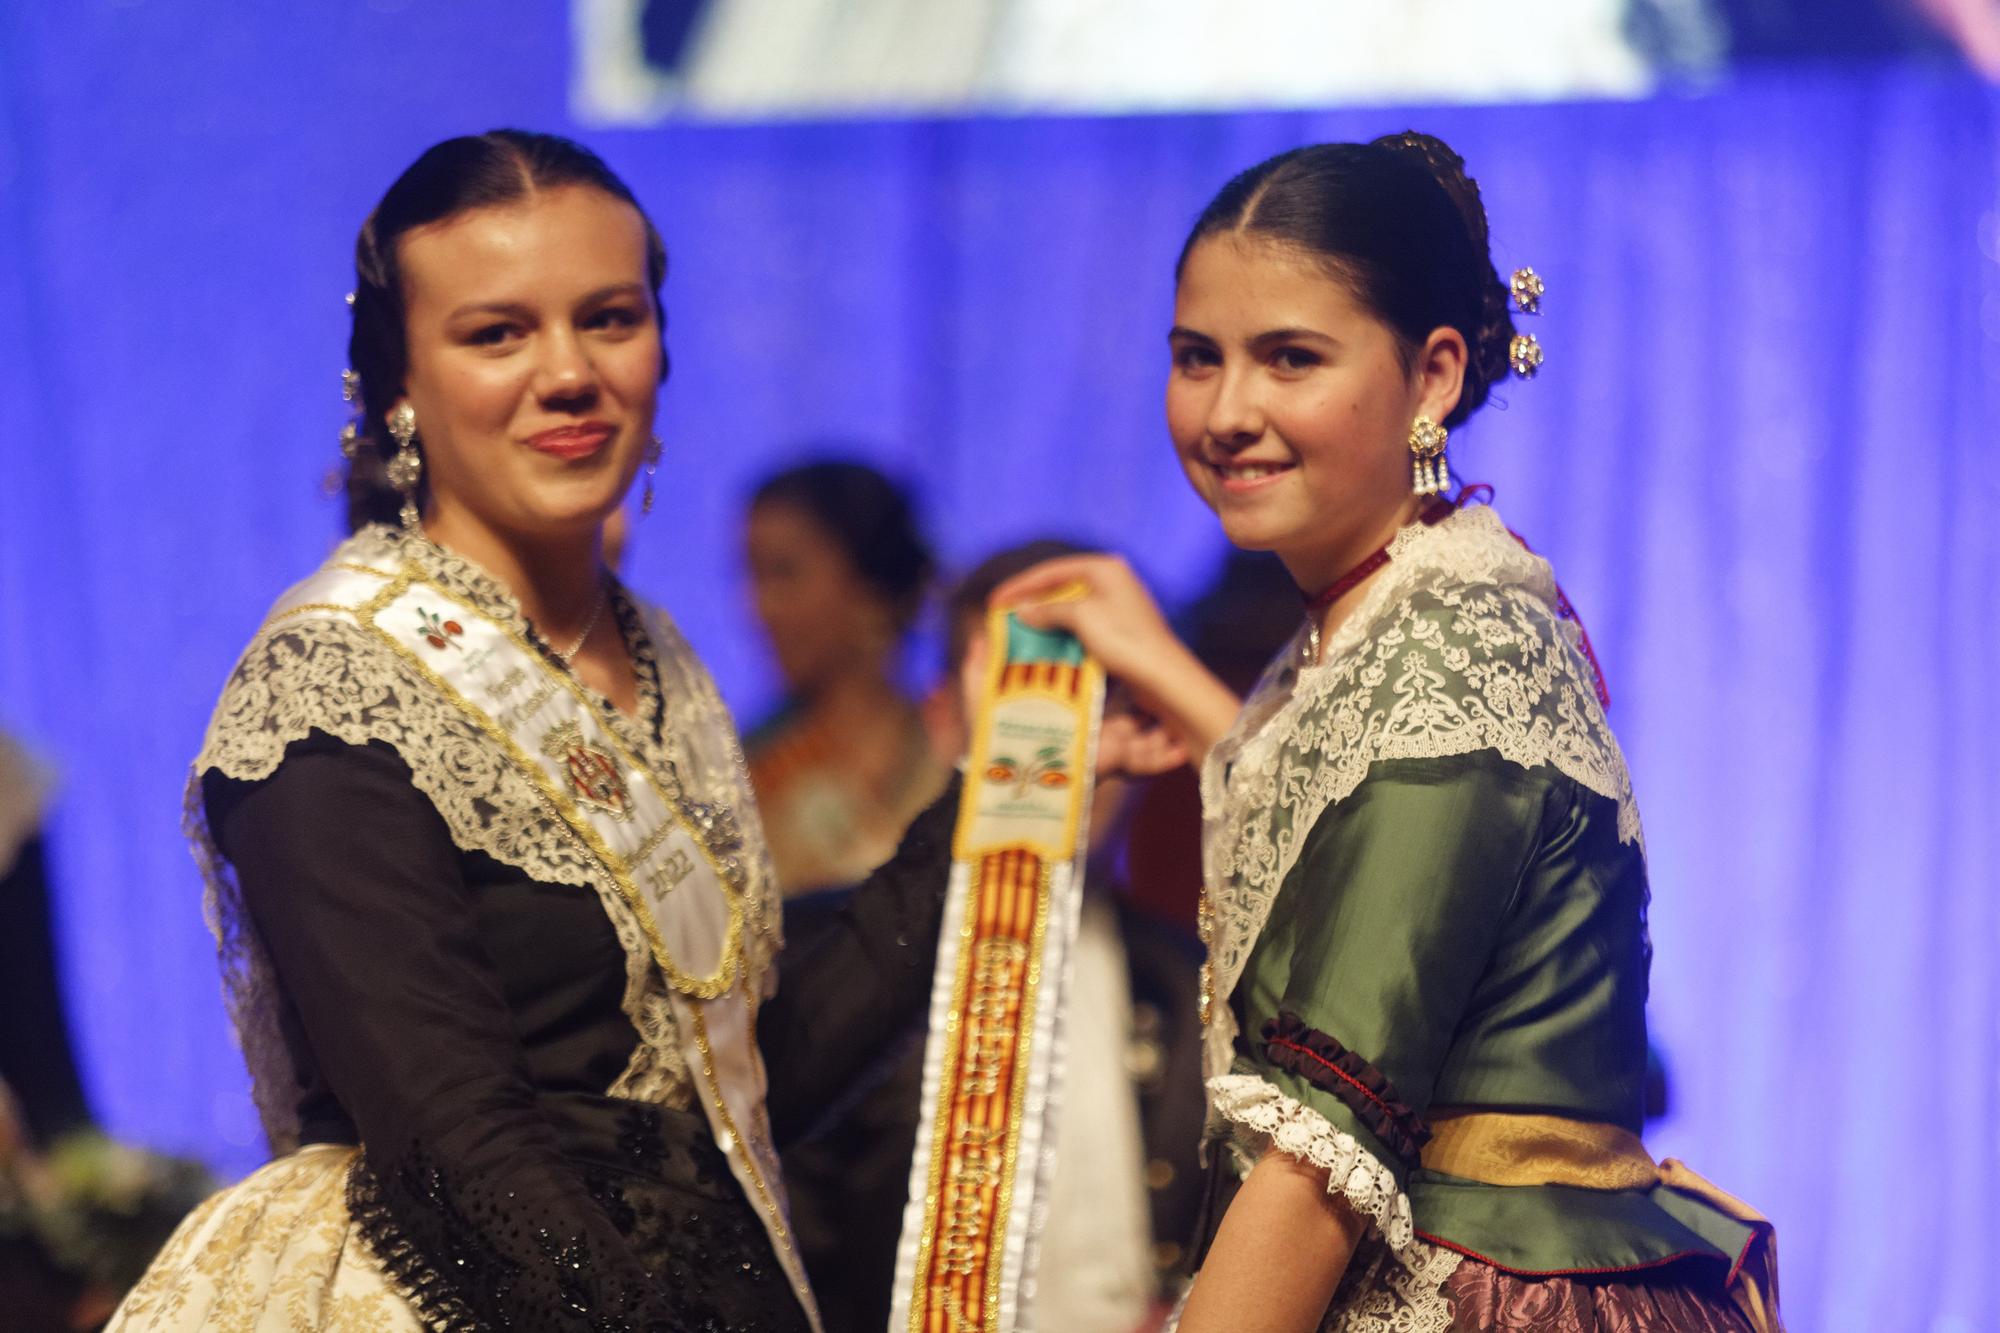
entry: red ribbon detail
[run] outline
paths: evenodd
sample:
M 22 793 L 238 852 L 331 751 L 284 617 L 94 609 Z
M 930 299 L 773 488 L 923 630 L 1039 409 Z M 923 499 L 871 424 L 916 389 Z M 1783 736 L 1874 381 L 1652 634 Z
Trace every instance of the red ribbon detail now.
M 1390 561 L 1386 543 L 1317 594 L 1306 599 L 1306 614 L 1317 617 L 1336 601 Z M 1558 582 L 1555 606 L 1559 618 L 1575 624 L 1579 632 L 1579 645 L 1589 665 L 1596 694 L 1602 706 L 1608 709 L 1611 701 L 1607 683 L 1584 622 Z M 1458 510 L 1472 503 L 1490 504 L 1495 490 L 1490 484 L 1474 483 L 1463 486 L 1454 497 L 1435 501 L 1422 512 L 1419 521 L 1433 526 Z M 1534 550 L 1518 532 L 1509 527 L 1508 532 L 1524 550 L 1535 555 Z

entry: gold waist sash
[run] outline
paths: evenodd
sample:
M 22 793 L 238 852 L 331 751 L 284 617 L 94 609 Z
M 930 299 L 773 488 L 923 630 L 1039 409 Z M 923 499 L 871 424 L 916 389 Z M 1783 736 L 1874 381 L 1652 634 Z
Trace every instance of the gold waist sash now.
M 1616 1125 L 1535 1114 L 1433 1109 L 1428 1120 L 1433 1135 L 1421 1151 L 1421 1163 L 1427 1169 L 1487 1184 L 1506 1186 L 1560 1185 L 1601 1190 L 1649 1189 L 1663 1185 L 1696 1198 L 1755 1231 L 1754 1238 L 1730 1276 L 1728 1295 L 1757 1333 L 1783 1333 L 1779 1318 L 1775 1230 L 1767 1218 L 1744 1202 L 1718 1188 L 1674 1158 L 1656 1163 L 1637 1134 Z

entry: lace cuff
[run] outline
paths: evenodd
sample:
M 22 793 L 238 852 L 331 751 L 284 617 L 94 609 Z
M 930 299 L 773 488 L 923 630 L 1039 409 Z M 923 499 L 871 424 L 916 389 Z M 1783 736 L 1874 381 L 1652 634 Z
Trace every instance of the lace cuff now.
M 1421 1260 L 1423 1247 L 1416 1243 L 1409 1201 L 1394 1172 L 1352 1136 L 1337 1128 L 1316 1110 L 1297 1101 L 1257 1075 L 1231 1073 L 1206 1080 L 1211 1110 L 1233 1127 L 1238 1144 L 1257 1155 L 1269 1146 L 1328 1172 L 1328 1192 L 1338 1195 L 1379 1234 L 1401 1264 L 1412 1268 Z

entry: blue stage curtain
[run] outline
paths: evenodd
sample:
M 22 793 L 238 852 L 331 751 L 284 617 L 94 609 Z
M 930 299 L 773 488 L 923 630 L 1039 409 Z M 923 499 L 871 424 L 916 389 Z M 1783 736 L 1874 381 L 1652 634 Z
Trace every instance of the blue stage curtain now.
M 696 126 L 589 136 L 648 201 L 669 241 L 674 380 L 662 399 L 662 502 L 635 542 L 634 582 L 674 608 L 740 708 L 769 704 L 738 575 L 738 512 L 753 480 L 818 439 L 857 440 L 917 487 L 944 554 L 956 564 L 1031 534 L 1068 533 L 1126 549 L 1172 599 L 1192 594 L 1218 560 L 1218 534 L 1179 477 L 1159 422 L 1173 256 L 1194 213 L 1226 176 L 1288 145 L 1422 126 L 1456 144 L 1487 191 L 1500 266 L 1531 263 L 1547 277 L 1546 370 L 1454 441 L 1455 471 L 1495 483 L 1505 517 L 1554 561 L 1597 642 L 1646 817 L 1657 950 L 1652 1021 L 1672 1067 L 1675 1111 L 1653 1142 L 1766 1208 L 1780 1225 L 1788 1309 L 1800 1330 L 1969 1330 L 1991 1326 L 1991 1257 L 2000 1251 L 2000 879 L 1996 867 L 1996 416 L 2000 416 L 2000 116 L 1993 91 L 1939 70 L 1763 73 L 1701 95 L 1628 104 L 1133 119 Z M 563 21 L 552 5 L 375 4 L 235 9 L 226 22 L 188 3 L 0 5 L 0 714 L 65 774 L 53 835 L 63 957 L 95 1102 L 114 1130 L 246 1168 L 259 1151 L 178 826 L 182 780 L 217 688 L 267 602 L 328 549 L 339 513 L 317 490 L 335 455 L 351 236 L 379 189 L 429 140 L 505 122 L 565 130 Z

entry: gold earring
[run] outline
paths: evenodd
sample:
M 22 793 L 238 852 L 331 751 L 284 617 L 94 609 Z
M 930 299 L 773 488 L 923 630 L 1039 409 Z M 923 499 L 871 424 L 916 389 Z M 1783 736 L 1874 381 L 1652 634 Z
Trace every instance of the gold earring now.
M 1449 431 L 1426 416 L 1418 416 L 1414 422 L 1408 438 L 1408 445 L 1413 457 L 1413 491 L 1420 496 L 1436 495 L 1448 488 L 1450 479 L 1445 452 Z
M 652 438 L 644 456 L 645 466 L 645 479 L 642 492 L 641 513 L 642 517 L 651 514 L 655 501 L 655 493 L 654 480 L 663 451 L 663 444 L 657 435 Z
M 397 451 L 388 463 L 386 470 L 389 482 L 403 497 L 400 520 L 406 532 L 416 532 L 420 525 L 420 516 L 416 502 L 417 491 L 422 474 L 422 458 L 415 445 L 417 430 L 416 415 L 412 406 L 405 401 L 390 411 L 385 418 L 387 429 L 397 445 Z

